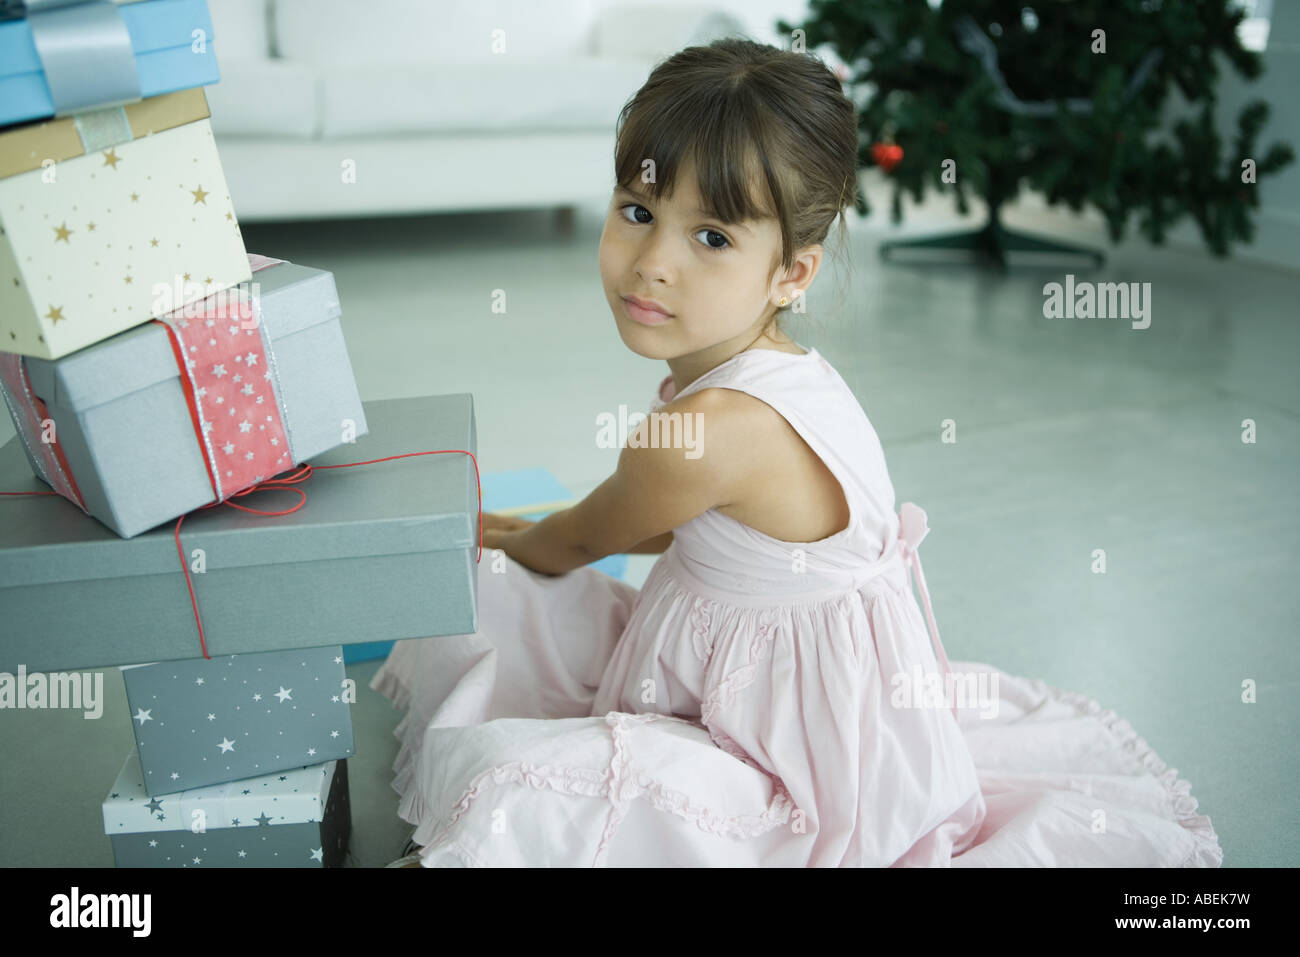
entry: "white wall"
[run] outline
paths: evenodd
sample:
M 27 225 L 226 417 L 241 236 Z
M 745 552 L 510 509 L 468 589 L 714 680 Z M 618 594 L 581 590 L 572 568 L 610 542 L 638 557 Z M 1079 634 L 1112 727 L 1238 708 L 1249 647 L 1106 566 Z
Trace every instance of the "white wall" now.
M 1298 156 L 1291 165 L 1250 187 L 1261 190 L 1260 207 L 1254 218 L 1256 231 L 1253 243 L 1232 246 L 1232 256 L 1300 270 L 1300 1 L 1282 0 L 1273 4 L 1267 44 L 1263 52 L 1264 70 L 1256 82 L 1247 81 L 1226 66 L 1219 75 L 1217 125 L 1226 153 L 1235 138 L 1236 116 L 1248 101 L 1263 98 L 1270 106 L 1271 114 L 1256 143 L 1261 151 L 1276 140 L 1289 143 Z M 1172 243 L 1205 248 L 1198 227 L 1186 220 L 1168 234 Z
M 783 18 L 793 23 L 799 21 L 806 15 L 808 7 L 806 0 L 597 0 L 598 8 L 629 5 L 641 5 L 647 2 L 676 6 L 705 7 L 711 9 L 720 9 L 729 13 L 745 25 L 746 34 L 753 40 L 780 46 L 788 46 L 788 38 L 778 37 L 772 27 L 777 18 Z

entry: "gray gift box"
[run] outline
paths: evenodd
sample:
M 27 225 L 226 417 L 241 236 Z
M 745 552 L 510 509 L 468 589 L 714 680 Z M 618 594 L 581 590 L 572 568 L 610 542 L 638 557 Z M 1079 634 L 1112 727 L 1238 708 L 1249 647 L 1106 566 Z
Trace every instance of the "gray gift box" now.
M 55 361 L 28 356 L 23 359 L 33 393 L 45 402 L 68 466 L 90 513 L 123 537 L 132 537 L 215 500 L 213 486 L 191 416 L 168 332 L 156 322 L 147 322 Z M 262 321 L 270 345 L 278 385 L 275 394 L 294 455 L 300 463 L 343 443 L 347 427 L 362 435 L 367 427 L 340 324 L 340 307 L 333 276 L 326 271 L 286 262 L 255 271 Z M 32 472 L 40 476 L 41 469 L 28 453 Z M 249 296 L 252 287 L 241 283 L 240 292 Z M 22 433 L 12 406 L 9 412 Z M 5 392 L 9 404 L 18 399 Z
M 121 668 L 145 787 L 150 795 L 181 791 L 350 756 L 355 752 L 349 706 L 355 698 L 347 686 L 341 645 L 320 648 L 194 659 Z
M 333 761 L 195 790 L 152 796 L 145 792 L 137 754 L 132 750 L 102 807 L 105 832 L 110 838 L 117 867 L 197 868 L 214 867 L 342 867 L 352 826 L 346 760 Z
M 430 454 L 315 472 L 298 487 L 308 496 L 297 512 L 265 517 L 223 505 L 189 514 L 180 529 L 181 546 L 192 568 L 201 558 L 205 571 L 190 574 L 210 656 L 476 632 L 479 493 L 474 463 L 467 454 Z M 125 540 L 56 495 L 0 498 L 0 670 L 14 674 L 21 663 L 31 672 L 190 659 L 203 654 L 171 525 Z M 477 450 L 472 395 L 461 394 L 365 402 L 369 434 L 312 459 L 312 465 L 351 463 L 428 450 Z M 40 491 L 15 437 L 0 450 L 0 491 Z M 242 499 L 248 507 L 275 511 L 297 502 L 297 495 L 270 489 Z

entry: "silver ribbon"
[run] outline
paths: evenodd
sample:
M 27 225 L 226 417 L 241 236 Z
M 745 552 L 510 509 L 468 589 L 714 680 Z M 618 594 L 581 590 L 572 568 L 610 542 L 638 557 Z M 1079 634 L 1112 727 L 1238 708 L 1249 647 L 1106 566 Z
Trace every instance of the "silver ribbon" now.
M 250 296 L 268 370 L 270 374 L 271 390 L 278 407 L 290 464 L 287 468 L 295 468 L 299 462 L 293 447 L 293 431 L 290 424 L 289 409 L 285 401 L 283 388 L 273 345 L 262 316 L 260 295 L 251 295 L 252 289 L 260 289 L 254 270 L 250 284 Z M 269 265 L 279 264 L 283 260 L 273 260 Z M 250 265 L 254 259 L 250 254 Z
M 92 109 L 101 109 L 142 99 L 138 71 L 125 22 L 116 6 L 108 0 L 26 0 L 27 17 L 35 46 L 51 95 L 57 117 Z
M 105 108 L 76 113 L 72 118 L 86 155 L 132 140 L 133 134 L 123 106 Z

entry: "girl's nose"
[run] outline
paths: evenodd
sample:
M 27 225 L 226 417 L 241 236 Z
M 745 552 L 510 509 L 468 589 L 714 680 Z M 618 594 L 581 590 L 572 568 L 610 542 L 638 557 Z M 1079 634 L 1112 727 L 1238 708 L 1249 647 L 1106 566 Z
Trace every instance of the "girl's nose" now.
M 650 237 L 644 240 L 635 261 L 634 269 L 638 277 L 646 284 L 656 281 L 670 282 L 674 271 L 671 262 L 672 254 L 668 243 L 661 237 Z

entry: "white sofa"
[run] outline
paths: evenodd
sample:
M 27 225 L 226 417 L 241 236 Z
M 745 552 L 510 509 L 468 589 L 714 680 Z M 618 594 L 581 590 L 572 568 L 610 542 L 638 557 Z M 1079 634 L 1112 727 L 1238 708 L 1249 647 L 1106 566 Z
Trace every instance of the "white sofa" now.
M 702 6 L 617 4 L 602 0 L 253 0 L 208 0 L 222 81 L 206 88 L 213 128 L 236 213 L 242 222 L 510 208 L 563 207 L 607 196 L 613 185 L 613 143 L 617 113 L 659 60 L 684 47 L 743 31 L 740 22 L 723 11 Z

